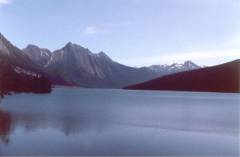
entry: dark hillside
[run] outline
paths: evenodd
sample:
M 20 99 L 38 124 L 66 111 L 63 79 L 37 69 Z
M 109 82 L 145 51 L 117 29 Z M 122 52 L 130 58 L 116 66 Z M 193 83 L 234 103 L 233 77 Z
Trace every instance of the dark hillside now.
M 129 86 L 124 89 L 143 90 L 161 90 L 184 91 L 188 91 L 211 92 L 218 92 L 235 93 L 239 93 L 240 91 L 240 60 L 235 61 L 220 65 L 192 71 L 179 73 L 162 77 L 149 81 L 139 84 Z

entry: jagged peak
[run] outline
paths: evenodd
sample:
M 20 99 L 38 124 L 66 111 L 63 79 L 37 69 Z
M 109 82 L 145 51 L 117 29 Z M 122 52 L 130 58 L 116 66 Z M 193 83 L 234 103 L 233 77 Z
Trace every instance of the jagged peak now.
M 74 44 L 72 42 L 68 42 L 65 46 L 66 47 L 72 46 Z
M 64 49 L 69 48 L 67 49 L 71 48 L 69 49 L 76 47 L 78 47 L 78 45 L 71 42 L 69 42 L 62 48 Z
M 101 51 L 97 54 L 100 56 L 104 56 L 108 57 L 106 53 L 102 51 Z
M 27 49 L 37 49 L 46 51 L 51 52 L 50 50 L 46 48 L 42 48 L 36 45 L 32 44 L 29 44 L 22 50 Z
M 64 47 L 60 49 L 53 52 L 53 53 L 57 52 L 57 53 L 61 52 L 59 53 L 67 53 L 71 52 L 78 53 L 86 53 L 90 55 L 94 55 L 89 49 L 81 46 L 77 44 L 70 42 L 68 42 Z
M 198 65 L 196 64 L 192 61 L 190 60 L 188 60 L 182 63 L 179 63 L 175 62 L 171 64 L 165 64 L 153 65 L 150 66 L 156 66 L 157 68 L 157 66 L 161 67 L 165 67 L 177 65 L 188 65 L 186 64 Z
M 199 66 L 193 62 L 189 60 L 187 61 L 186 61 L 183 63 L 175 63 L 167 65 L 156 65 L 150 66 L 150 70 L 151 69 L 158 72 L 161 71 L 167 70 L 168 71 L 181 71 L 190 70 L 202 68 L 203 67 Z
M 23 49 L 33 48 L 36 48 L 41 49 L 41 48 L 33 44 L 29 44 L 26 46 L 27 47 Z
M 68 42 L 61 50 L 61 52 L 64 52 L 64 49 L 77 49 L 84 50 L 81 52 L 85 52 L 89 54 L 90 55 L 94 56 L 98 56 L 98 57 L 106 59 L 111 60 L 111 59 L 105 52 L 101 51 L 100 52 L 95 54 L 96 53 L 91 52 L 89 49 L 74 43 L 70 42 Z M 67 50 L 66 52 L 68 52 Z
M 67 49 L 80 49 L 85 50 L 90 52 L 90 50 L 89 49 L 79 45 L 75 43 L 69 42 L 61 49 L 69 48 Z
M 6 44 L 11 45 L 12 45 L 10 41 L 2 34 L 0 32 L 0 40 Z
M 68 42 L 65 46 L 65 47 L 72 48 L 82 48 L 87 49 L 77 44 L 70 42 Z
M 0 33 L 0 50 L 5 53 L 7 54 L 11 53 L 9 51 L 9 47 L 13 46 L 5 37 L 4 35 Z
M 105 52 L 101 51 L 97 54 L 97 55 L 102 58 L 106 59 L 111 60 L 111 59 Z
M 194 62 L 190 60 L 186 60 L 185 63 L 192 63 Z
M 185 64 L 194 64 L 195 66 L 195 63 L 190 60 L 188 60 L 183 63 Z
M 0 33 L 0 50 L 1 50 L 6 53 L 9 54 L 11 53 L 12 55 L 14 52 L 14 55 L 17 55 L 22 52 L 19 48 L 13 45 L 4 35 Z M 17 51 L 18 53 L 18 54 L 16 53 Z
M 185 64 L 182 65 L 194 68 L 199 68 L 201 66 L 199 66 L 193 62 L 189 60 L 183 63 Z
M 0 31 L 0 38 L 4 37 Z
M 3 40 L 9 42 L 4 35 L 0 32 L 0 40 Z

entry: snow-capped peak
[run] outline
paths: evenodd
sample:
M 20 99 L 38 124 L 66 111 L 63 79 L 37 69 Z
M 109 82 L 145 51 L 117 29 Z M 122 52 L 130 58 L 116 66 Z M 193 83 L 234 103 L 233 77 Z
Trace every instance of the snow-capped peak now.
M 170 65 L 155 65 L 148 67 L 152 70 L 159 73 L 165 73 L 169 74 L 174 73 L 186 71 L 193 70 L 201 68 L 201 67 L 191 61 L 187 61 L 183 63 L 174 63 Z
M 187 61 L 183 64 L 183 66 L 193 69 L 195 68 L 196 69 L 201 67 L 197 65 L 191 61 Z

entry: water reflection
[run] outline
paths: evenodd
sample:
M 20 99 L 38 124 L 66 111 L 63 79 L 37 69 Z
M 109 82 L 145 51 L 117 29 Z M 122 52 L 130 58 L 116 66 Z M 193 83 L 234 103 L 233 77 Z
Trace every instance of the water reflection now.
M 87 131 L 92 129 L 96 130 L 100 130 L 102 129 L 104 124 L 103 123 L 99 123 L 98 120 L 94 119 L 84 118 L 84 116 L 81 120 L 81 117 L 64 116 L 52 115 L 29 115 L 23 114 L 25 115 L 21 115 L 17 114 L 19 115 L 14 115 L 15 123 L 19 125 L 24 127 L 25 130 L 29 132 L 33 132 L 36 130 L 41 129 L 45 129 L 49 128 L 54 129 L 60 131 L 65 135 L 67 136 L 72 135 L 76 135 L 82 132 L 87 132 Z
M 8 144 L 9 142 L 9 137 L 11 128 L 11 124 L 12 122 L 11 115 L 7 112 L 3 112 L 5 111 L 0 110 L 0 138 L 1 142 L 5 143 L 3 144 Z
M 211 155 L 238 155 L 239 104 L 236 95 L 227 95 L 224 99 L 222 95 L 211 95 L 210 99 L 208 95 L 200 94 L 193 94 L 189 93 L 182 96 L 171 93 L 161 93 L 141 92 L 103 91 L 67 90 L 60 94 L 58 89 L 49 95 L 28 95 L 26 100 L 26 95 L 15 95 L 10 97 L 6 97 L 2 103 L 0 113 L 0 139 L 4 146 L 0 146 L 0 155 L 140 155 Z
M 69 115 L 70 116 L 62 115 L 50 115 L 46 113 L 41 114 L 25 113 L 9 113 L 4 111 L 0 111 L 0 132 L 1 138 L 4 143 L 8 143 L 9 141 L 9 135 L 11 130 L 13 131 L 18 128 L 23 128 L 25 132 L 30 133 L 39 130 L 51 128 L 62 132 L 66 136 L 75 135 L 80 133 L 81 132 L 85 132 L 91 129 L 97 130 L 100 131 L 103 129 L 104 125 L 103 123 L 98 123 L 102 120 L 98 119 L 95 119 L 91 117 L 82 117 L 81 119 L 81 116 L 76 117 Z
M 107 109 L 103 107 L 97 110 L 86 110 L 86 108 L 79 108 L 80 112 L 74 114 L 70 112 L 46 112 L 40 111 L 36 112 L 32 111 L 24 112 L 9 111 L 0 110 L 0 128 L 1 136 L 5 139 L 5 143 L 8 143 L 9 139 L 8 138 L 10 130 L 14 131 L 17 128 L 22 128 L 26 132 L 30 133 L 38 130 L 51 128 L 60 131 L 66 136 L 75 135 L 92 130 L 99 132 L 115 125 L 125 127 L 148 128 L 171 130 L 186 131 L 190 132 L 190 131 L 221 134 L 238 135 L 239 131 L 239 126 L 238 111 L 232 112 L 233 116 L 223 112 L 219 113 L 213 112 L 205 112 L 204 115 L 199 115 L 199 109 L 196 107 L 175 107 L 174 109 L 160 108 L 159 111 L 152 111 L 152 113 L 147 112 L 143 109 L 137 108 L 132 109 L 129 105 L 128 109 L 119 107 L 121 108 L 116 107 L 115 110 L 110 107 Z M 175 114 L 168 114 L 171 112 Z M 137 110 L 137 112 L 132 111 Z

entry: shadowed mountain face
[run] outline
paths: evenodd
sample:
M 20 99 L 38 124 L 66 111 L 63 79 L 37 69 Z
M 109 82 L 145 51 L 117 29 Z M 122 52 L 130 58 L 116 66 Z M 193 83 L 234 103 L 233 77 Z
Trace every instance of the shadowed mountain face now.
M 166 76 L 156 79 L 143 83 L 130 86 L 125 88 L 126 89 L 143 90 L 164 90 L 187 91 L 191 91 L 214 92 L 231 92 L 235 93 L 236 92 L 240 93 L 240 60 L 235 61 L 220 65 L 192 71 L 179 73 L 167 76 Z
M 4 36 L 0 34 L 0 89 L 1 95 L 3 95 L 10 92 L 32 92 L 41 93 L 50 92 L 51 90 L 51 85 L 50 81 L 46 78 L 43 72 L 41 72 L 41 68 L 36 65 L 32 60 L 19 49 L 12 45 Z

